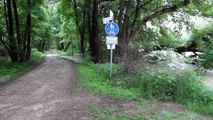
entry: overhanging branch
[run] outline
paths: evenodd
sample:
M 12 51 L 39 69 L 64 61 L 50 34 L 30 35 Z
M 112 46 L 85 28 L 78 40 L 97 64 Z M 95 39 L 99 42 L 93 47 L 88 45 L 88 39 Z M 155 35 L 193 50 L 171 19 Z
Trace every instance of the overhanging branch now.
M 158 17 L 165 14 L 174 12 L 181 8 L 190 4 L 190 0 L 182 0 L 184 1 L 178 4 L 174 5 L 173 5 L 169 7 L 162 8 L 161 10 L 157 11 L 149 16 L 148 16 L 143 19 L 139 25 L 139 26 L 134 33 L 133 35 L 132 33 L 131 40 L 132 40 L 136 38 L 140 31 L 147 21 L 149 21 Z

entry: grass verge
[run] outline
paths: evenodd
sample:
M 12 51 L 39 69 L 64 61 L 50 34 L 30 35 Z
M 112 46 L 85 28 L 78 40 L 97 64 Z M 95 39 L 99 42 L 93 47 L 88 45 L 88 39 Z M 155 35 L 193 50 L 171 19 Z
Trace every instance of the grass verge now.
M 41 62 L 45 56 L 45 54 L 37 51 L 36 50 L 32 50 L 32 55 L 31 60 L 25 62 L 19 63 L 20 62 L 16 63 L 12 63 L 10 60 L 4 61 L 0 61 L 1 66 L 0 67 L 0 83 L 3 83 L 11 80 L 15 78 L 23 73 L 24 73 L 30 69 L 34 66 Z
M 80 78 L 80 84 L 85 88 L 94 92 L 99 93 L 107 97 L 118 99 L 132 100 L 136 100 L 139 102 L 143 102 L 142 97 L 147 99 L 156 100 L 171 101 L 183 104 L 188 108 L 188 112 L 185 111 L 184 114 L 180 113 L 170 112 L 167 111 L 161 114 L 159 118 L 177 118 L 175 117 L 181 118 L 190 115 L 190 119 L 193 118 L 198 118 L 197 115 L 202 119 L 206 117 L 212 119 L 213 112 L 212 101 L 212 94 L 207 92 L 210 90 L 206 90 L 201 86 L 199 85 L 199 81 L 194 81 L 196 78 L 196 74 L 189 70 L 185 71 L 168 71 L 173 73 L 168 74 L 167 69 L 157 69 L 153 71 L 149 70 L 142 73 L 137 76 L 130 76 L 123 74 L 119 67 L 115 65 L 116 68 L 113 68 L 114 72 L 114 79 L 110 80 L 108 78 L 109 68 L 108 70 L 109 64 L 81 64 L 77 66 L 78 77 Z M 100 111 L 98 106 L 90 109 L 94 109 L 92 112 Z M 154 116 L 157 118 L 159 117 L 158 113 L 154 112 L 150 117 Z M 199 113 L 205 115 L 211 115 L 209 116 L 204 116 L 192 113 L 191 112 Z M 142 116 L 134 116 L 135 120 L 138 117 L 145 118 L 141 113 Z M 103 114 L 102 116 L 95 116 L 101 118 L 108 115 Z M 148 85 L 150 87 L 143 87 Z M 158 93 L 160 89 L 161 93 Z M 115 117 L 113 114 L 111 117 Z M 146 104 L 145 102 L 141 104 Z
M 109 80 L 99 74 L 98 73 L 97 69 L 92 68 L 92 66 L 86 65 L 81 65 L 83 64 L 79 65 L 78 64 L 77 69 L 78 75 L 81 80 L 80 82 L 82 86 L 86 88 L 95 92 L 100 93 L 105 96 L 119 99 L 126 99 L 130 100 L 133 99 L 137 99 L 139 95 L 138 91 L 135 89 L 130 89 L 132 90 L 125 89 L 121 87 L 113 87 L 112 85 L 112 81 Z

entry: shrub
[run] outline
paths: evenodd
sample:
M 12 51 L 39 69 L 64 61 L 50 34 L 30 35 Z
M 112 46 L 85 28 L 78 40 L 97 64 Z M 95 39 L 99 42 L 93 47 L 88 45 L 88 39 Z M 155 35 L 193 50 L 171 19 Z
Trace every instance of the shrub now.
M 140 90 L 142 94 L 146 97 L 152 97 L 164 100 L 174 100 L 185 99 L 185 97 L 189 97 L 189 96 L 193 95 L 194 90 L 199 89 L 200 89 L 199 83 L 196 73 L 191 70 L 185 70 L 173 69 L 165 67 L 161 68 L 156 68 L 147 70 L 143 72 L 140 76 L 139 80 L 141 87 L 140 85 Z
M 184 104 L 188 106 L 189 110 L 205 114 L 213 114 L 213 105 L 212 107 L 213 101 L 213 91 L 210 90 L 202 86 L 198 77 L 195 71 L 189 69 L 187 70 L 173 69 L 165 67 L 161 68 L 156 68 L 147 70 L 140 74 L 139 79 L 138 79 L 140 83 L 140 92 L 144 97 L 149 98 L 153 98 L 166 101 L 173 101 Z M 203 108 L 200 111 L 199 108 Z
M 213 50 L 210 50 L 206 52 L 202 55 L 201 56 L 201 62 L 202 66 L 206 69 L 213 69 Z
M 45 54 L 41 52 L 40 52 L 36 49 L 32 49 L 32 60 L 35 61 L 39 60 L 45 56 Z
M 109 77 L 110 71 L 110 64 L 108 63 L 104 63 L 106 64 L 95 64 L 94 66 L 99 74 L 104 77 L 106 78 Z M 112 76 L 121 75 L 119 74 L 123 73 L 123 66 L 120 64 L 113 64 L 112 67 Z

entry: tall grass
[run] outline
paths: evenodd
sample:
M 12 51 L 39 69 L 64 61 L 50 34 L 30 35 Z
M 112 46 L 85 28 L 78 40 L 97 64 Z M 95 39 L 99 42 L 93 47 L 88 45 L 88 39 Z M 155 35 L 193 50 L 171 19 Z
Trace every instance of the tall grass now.
M 131 74 L 123 73 L 122 66 L 118 65 L 114 65 L 113 78 L 111 81 L 108 79 L 109 71 L 109 64 L 90 64 L 88 65 L 79 65 L 78 70 L 79 76 L 84 87 L 91 90 L 102 94 L 106 96 L 110 96 L 115 98 L 130 99 L 135 99 L 139 100 L 142 97 L 148 99 L 152 99 L 166 101 L 170 101 L 178 103 L 187 106 L 189 111 L 195 112 L 207 115 L 213 116 L 213 91 L 205 87 L 201 83 L 201 77 L 198 76 L 197 73 L 190 69 L 186 70 L 182 70 L 174 68 L 161 67 L 157 68 L 151 68 L 143 71 L 139 74 Z
M 149 98 L 153 98 L 162 100 L 167 101 L 172 101 L 186 105 L 190 111 L 196 112 L 213 116 L 213 91 L 205 87 L 201 84 L 200 77 L 192 70 L 185 70 L 166 68 L 161 68 L 163 67 L 159 68 L 153 68 L 142 72 L 139 77 L 138 81 L 140 84 L 140 91 L 142 96 Z
M 100 74 L 100 69 L 102 69 L 102 67 L 101 66 L 99 70 L 97 67 L 99 66 L 93 64 L 91 65 L 78 65 L 77 69 L 78 75 L 78 76 L 81 80 L 80 82 L 83 87 L 84 87 L 95 92 L 100 93 L 105 96 L 110 97 L 122 99 L 137 99 L 138 95 L 138 92 L 134 90 L 131 91 L 127 89 L 125 89 L 121 87 L 113 87 L 112 85 L 112 81 L 109 80 L 108 74 L 107 72 L 102 72 L 107 74 Z

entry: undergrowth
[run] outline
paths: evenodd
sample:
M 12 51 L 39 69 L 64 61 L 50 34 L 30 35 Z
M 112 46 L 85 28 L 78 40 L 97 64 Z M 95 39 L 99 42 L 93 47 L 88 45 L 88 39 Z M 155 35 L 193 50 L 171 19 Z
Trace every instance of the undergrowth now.
M 164 68 L 160 67 L 162 68 L 153 68 L 142 72 L 139 76 L 138 81 L 140 85 L 139 88 L 142 96 L 143 96 L 150 99 L 156 99 L 166 101 L 173 101 L 182 104 L 186 105 L 188 108 L 188 110 L 199 113 L 213 116 L 213 91 L 203 86 L 201 82 L 200 78 L 195 71 L 188 69 L 189 70 L 184 70 L 169 68 Z
M 33 65 L 41 61 L 42 59 L 45 55 L 46 54 L 36 51 L 38 50 L 32 49 L 32 53 L 31 60 L 23 62 L 12 63 L 11 60 L 8 60 L 0 61 L 0 83 L 6 82 L 10 80 L 18 75 L 22 73 L 27 69 L 31 67 Z
M 121 65 L 114 65 L 113 72 L 113 78 L 111 81 L 109 78 L 109 64 L 88 64 L 86 65 L 78 65 L 78 73 L 80 80 L 81 85 L 86 88 L 95 92 L 103 94 L 104 96 L 116 98 L 121 99 L 129 99 L 140 100 L 144 98 L 153 100 L 170 101 L 182 104 L 187 106 L 188 110 L 194 112 L 203 114 L 213 116 L 213 91 L 210 90 L 202 86 L 200 79 L 202 79 L 192 70 L 181 70 L 174 68 L 170 68 L 164 67 L 147 69 L 138 74 L 130 74 L 124 73 Z

